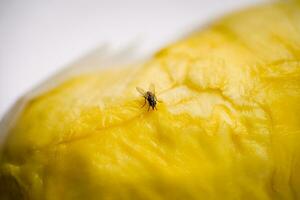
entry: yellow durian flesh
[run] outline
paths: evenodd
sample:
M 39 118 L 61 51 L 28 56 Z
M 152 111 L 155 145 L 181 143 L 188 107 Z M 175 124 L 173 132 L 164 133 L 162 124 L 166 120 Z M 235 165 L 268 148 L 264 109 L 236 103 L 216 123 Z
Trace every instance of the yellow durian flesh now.
M 72 200 L 91 199 L 265 199 L 300 199 L 300 193 L 300 4 L 295 2 L 280 2 L 244 10 L 226 17 L 214 23 L 205 29 L 158 52 L 151 60 L 136 66 L 110 69 L 79 75 L 44 93 L 28 102 L 16 123 L 9 132 L 3 145 L 0 157 L 0 197 L 4 199 L 38 199 L 53 200 L 57 199 Z M 147 107 L 141 108 L 144 100 L 134 88 L 138 86 L 147 90 L 152 82 L 156 87 L 156 96 L 164 102 L 158 104 L 157 111 L 147 111 Z

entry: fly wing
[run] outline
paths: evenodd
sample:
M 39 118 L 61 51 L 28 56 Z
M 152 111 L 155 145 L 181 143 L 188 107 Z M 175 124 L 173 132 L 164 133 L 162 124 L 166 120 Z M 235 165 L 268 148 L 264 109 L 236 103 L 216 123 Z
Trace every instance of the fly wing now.
M 154 94 L 155 94 L 155 86 L 152 82 L 149 87 L 149 91 Z
M 146 92 L 146 91 L 139 87 L 136 87 L 136 90 L 143 96 L 145 96 Z

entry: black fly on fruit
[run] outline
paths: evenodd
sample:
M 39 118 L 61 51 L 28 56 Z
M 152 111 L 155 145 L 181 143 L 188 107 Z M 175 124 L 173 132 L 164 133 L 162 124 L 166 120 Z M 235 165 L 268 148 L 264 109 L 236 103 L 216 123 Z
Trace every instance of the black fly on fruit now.
M 162 103 L 160 100 L 158 100 L 155 94 L 155 88 L 154 84 L 150 84 L 149 89 L 150 90 L 146 91 L 139 87 L 136 87 L 136 89 L 144 98 L 144 103 L 142 107 L 143 108 L 146 104 L 147 102 L 148 104 L 148 112 L 151 106 L 152 110 L 156 109 L 157 111 L 157 106 L 156 108 L 157 102 Z

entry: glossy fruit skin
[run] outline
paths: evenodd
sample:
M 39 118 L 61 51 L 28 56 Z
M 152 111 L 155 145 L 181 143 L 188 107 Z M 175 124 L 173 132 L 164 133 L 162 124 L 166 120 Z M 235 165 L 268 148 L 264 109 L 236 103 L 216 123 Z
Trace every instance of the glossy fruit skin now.
M 10 194 L 16 199 L 76 200 L 87 199 L 264 199 L 300 199 L 300 22 L 300 10 L 299 3 L 290 1 L 260 6 L 242 11 L 223 18 L 201 31 L 160 51 L 150 60 L 141 66 L 116 69 L 78 76 L 31 100 L 11 130 L 3 145 L 0 159 L 0 197 Z M 136 85 L 146 88 L 150 83 L 154 83 L 157 89 L 157 97 L 163 100 L 156 112 L 147 112 L 146 108 L 140 108 L 143 101 L 135 90 Z

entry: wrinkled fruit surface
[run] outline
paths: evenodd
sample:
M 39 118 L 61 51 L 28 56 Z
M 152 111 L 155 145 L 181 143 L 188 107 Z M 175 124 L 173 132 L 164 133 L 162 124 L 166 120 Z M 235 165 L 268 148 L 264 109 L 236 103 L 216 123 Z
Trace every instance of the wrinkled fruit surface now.
M 138 66 L 118 68 L 82 75 L 68 80 L 54 89 L 30 101 L 7 137 L 1 153 L 0 170 L 0 197 L 4 199 L 57 200 L 137 199 L 300 199 L 300 8 L 298 3 L 285 2 L 257 7 L 242 11 L 226 17 L 199 32 L 160 51 L 150 60 Z M 157 111 L 147 112 L 147 107 L 141 108 L 144 99 L 135 90 L 136 86 L 147 89 L 151 83 L 155 83 L 157 96 L 164 103 L 158 103 Z

